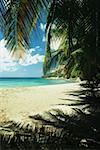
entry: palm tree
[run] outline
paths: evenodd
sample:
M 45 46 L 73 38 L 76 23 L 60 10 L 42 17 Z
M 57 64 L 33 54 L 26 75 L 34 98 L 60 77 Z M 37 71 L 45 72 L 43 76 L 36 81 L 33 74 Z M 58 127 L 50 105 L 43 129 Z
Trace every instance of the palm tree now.
M 45 62 L 44 67 L 44 73 L 48 72 L 52 66 L 53 61 L 56 57 L 56 64 L 59 65 L 63 62 L 65 65 L 67 77 L 73 77 L 78 76 L 82 79 L 84 79 L 90 81 L 95 81 L 100 80 L 100 73 L 99 75 L 100 67 L 100 60 L 99 62 L 100 54 L 99 50 L 100 46 L 99 44 L 100 34 L 99 35 L 100 27 L 100 20 L 98 0 L 95 1 L 91 0 L 92 1 L 86 0 L 62 0 L 56 1 L 58 0 L 53 0 L 50 7 L 47 22 L 47 49 L 45 61 L 47 60 L 48 62 L 49 63 Z M 62 41 L 59 46 L 56 50 L 56 55 L 54 55 L 54 51 L 51 46 L 52 41 L 53 37 L 57 37 L 55 39 L 57 40 L 61 38 L 62 38 L 63 43 Z M 57 58 L 61 57 L 61 53 L 63 55 L 62 60 L 63 61 L 59 61 Z M 50 55 L 47 54 L 50 53 Z
M 56 66 L 63 65 L 65 66 L 66 74 L 67 78 L 72 77 L 78 76 L 82 79 L 95 80 L 98 78 L 100 81 L 100 74 L 98 73 L 100 70 L 100 60 L 99 62 L 100 54 L 99 49 L 100 45 L 99 42 L 100 20 L 98 0 L 94 1 L 84 0 L 50 0 L 50 6 L 48 14 L 47 23 L 47 50 L 44 65 L 44 75 L 53 67 L 54 69 Z M 46 8 L 49 1 L 47 0 L 31 0 L 33 1 L 23 0 L 1 0 L 0 5 L 0 27 L 3 31 L 6 43 L 7 48 L 11 51 L 12 54 L 17 56 L 18 58 L 23 57 L 23 53 L 25 53 L 29 48 L 29 36 L 32 28 L 36 26 L 37 19 L 40 17 L 40 12 L 42 8 Z M 51 49 L 52 41 L 60 41 L 59 46 L 55 49 Z
M 33 30 L 31 29 L 36 27 L 36 25 L 37 19 L 40 18 L 41 9 L 45 9 L 47 6 L 48 0 L 30 0 L 32 1 L 26 0 L 1 0 L 0 3 L 0 26 L 4 34 L 4 36 L 6 43 L 7 48 L 11 51 L 11 53 L 15 55 L 19 58 L 23 56 L 23 55 L 29 48 L 29 38 L 30 32 Z
M 66 0 L 60 1 L 55 0 L 55 1 L 52 2 L 51 5 L 49 12 L 49 14 L 47 20 L 47 41 L 48 41 L 47 45 L 51 43 L 52 43 L 53 36 L 54 38 L 55 36 L 55 41 L 59 39 L 59 40 L 62 39 L 62 41 L 59 46 L 57 50 L 56 48 L 56 55 L 54 55 L 52 49 L 48 48 L 48 45 L 47 48 L 47 54 L 48 56 L 48 51 L 51 51 L 52 55 L 50 59 L 51 60 L 49 64 L 48 65 L 50 66 L 53 62 L 53 60 L 57 57 L 61 57 L 61 53 L 63 56 L 64 60 L 64 64 L 68 63 L 70 57 L 70 53 L 75 50 L 81 47 L 79 45 L 76 38 L 77 36 L 77 31 L 75 34 L 76 29 L 78 25 L 77 20 L 78 22 L 81 15 L 79 7 L 79 2 L 75 0 L 69 1 L 70 0 L 64 1 Z M 47 62 L 45 66 L 44 64 L 44 68 L 48 70 L 49 67 L 47 65 Z M 62 65 L 63 60 L 58 63 L 61 63 Z M 66 58 L 67 61 L 65 61 L 65 56 Z M 75 42 L 72 41 L 75 40 Z

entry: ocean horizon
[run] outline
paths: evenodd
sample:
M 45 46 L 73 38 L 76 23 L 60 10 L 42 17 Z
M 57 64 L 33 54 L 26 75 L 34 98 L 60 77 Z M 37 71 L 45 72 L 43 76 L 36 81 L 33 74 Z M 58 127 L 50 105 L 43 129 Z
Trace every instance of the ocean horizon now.
M 72 83 L 75 81 L 64 79 L 48 79 L 40 77 L 0 77 L 0 88 L 3 87 L 7 88 L 10 87 L 26 87 L 35 86 L 50 85 L 61 84 Z

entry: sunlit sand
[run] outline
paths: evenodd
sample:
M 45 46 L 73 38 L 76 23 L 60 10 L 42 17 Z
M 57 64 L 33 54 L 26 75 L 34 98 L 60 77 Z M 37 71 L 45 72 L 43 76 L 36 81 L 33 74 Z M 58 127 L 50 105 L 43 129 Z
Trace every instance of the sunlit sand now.
M 80 89 L 79 83 L 70 83 L 68 84 L 62 84 L 54 85 L 40 86 L 34 87 L 36 86 L 31 87 L 27 87 L 11 88 L 0 88 L 0 122 L 12 120 L 19 121 L 23 121 L 27 120 L 28 116 L 33 115 L 40 113 L 42 113 L 53 108 L 60 108 L 64 110 L 64 106 L 62 105 L 58 105 L 56 104 L 69 103 L 69 101 L 63 99 L 72 98 L 74 97 L 66 95 L 69 91 L 78 90 Z M 67 107 L 66 107 L 67 109 L 65 110 L 69 111 L 71 110 Z

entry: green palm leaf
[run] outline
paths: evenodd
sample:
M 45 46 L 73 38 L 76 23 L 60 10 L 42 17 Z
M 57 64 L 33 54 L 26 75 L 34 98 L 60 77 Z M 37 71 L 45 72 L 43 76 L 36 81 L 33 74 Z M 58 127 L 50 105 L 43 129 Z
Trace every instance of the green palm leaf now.
M 45 0 L 30 0 L 32 1 L 24 0 L 16 0 L 18 1 L 12 0 L 7 1 L 5 0 L 1 0 L 0 4 L 1 10 L 0 16 L 2 16 L 2 20 L 0 20 L 0 24 L 4 30 L 3 30 L 5 38 L 7 48 L 11 51 L 11 53 L 17 56 L 18 58 L 23 56 L 23 53 L 25 53 L 25 51 L 29 49 L 29 36 L 31 31 L 36 25 L 37 20 L 40 16 L 41 9 L 46 7 L 47 3 L 47 1 Z M 5 22 L 1 22 L 3 19 L 4 21 Z

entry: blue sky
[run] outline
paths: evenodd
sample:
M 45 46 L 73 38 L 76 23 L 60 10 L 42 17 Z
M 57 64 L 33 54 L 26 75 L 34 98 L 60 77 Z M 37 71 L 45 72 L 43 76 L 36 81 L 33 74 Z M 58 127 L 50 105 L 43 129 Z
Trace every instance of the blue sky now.
M 39 20 L 37 24 L 37 29 L 36 27 L 35 31 L 33 30 L 30 36 L 30 47 L 29 51 L 26 55 L 24 60 L 20 60 L 17 62 L 9 55 L 8 51 L 5 46 L 5 43 L 3 35 L 1 31 L 0 32 L 0 77 L 41 77 L 43 74 L 43 69 L 42 71 L 43 65 L 43 61 L 45 53 L 45 32 L 46 20 L 46 16 L 43 12 L 42 14 L 42 20 Z

